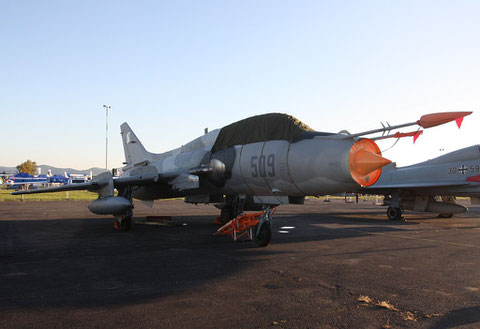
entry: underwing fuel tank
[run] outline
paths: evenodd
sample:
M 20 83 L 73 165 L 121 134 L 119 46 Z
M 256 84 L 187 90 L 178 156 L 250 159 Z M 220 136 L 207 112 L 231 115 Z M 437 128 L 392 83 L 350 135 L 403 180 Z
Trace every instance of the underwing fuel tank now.
M 117 196 L 113 196 L 111 197 L 106 197 L 97 199 L 91 202 L 88 206 L 89 210 L 93 213 L 100 215 L 108 215 L 106 214 L 119 215 L 124 214 L 133 207 L 132 203 L 127 199 L 123 197 Z
M 401 204 L 402 208 L 409 210 L 445 214 L 458 214 L 467 211 L 467 208 L 462 205 L 443 202 L 439 202 L 433 201 L 428 202 L 424 209 L 416 209 L 414 200 L 402 200 Z

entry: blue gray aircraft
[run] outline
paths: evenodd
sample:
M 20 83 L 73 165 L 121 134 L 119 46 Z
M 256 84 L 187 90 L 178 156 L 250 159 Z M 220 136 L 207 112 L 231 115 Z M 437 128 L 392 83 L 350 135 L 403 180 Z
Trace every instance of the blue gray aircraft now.
M 480 145 L 474 145 L 441 156 L 430 160 L 409 166 L 398 167 L 393 163 L 384 167 L 381 175 L 374 185 L 360 189 L 360 193 L 377 194 L 382 194 L 386 196 L 388 205 L 387 214 L 388 218 L 394 220 L 401 220 L 404 209 L 421 212 L 439 213 L 440 217 L 450 218 L 455 214 L 465 212 L 468 208 L 455 203 L 454 196 L 470 197 L 472 204 L 480 204 Z M 440 195 L 442 200 L 436 200 Z
M 380 149 L 374 141 L 361 136 L 381 133 L 387 138 L 392 130 L 415 125 L 428 128 L 463 118 L 473 112 L 446 112 L 424 115 L 418 121 L 392 126 L 388 125 L 381 128 L 354 134 L 343 131 L 339 133 L 328 133 L 315 131 L 290 115 L 275 113 L 254 116 L 210 132 L 174 150 L 159 154 L 151 153 L 146 150 L 127 123 L 120 125 L 126 161 L 123 176 L 113 179 L 109 171 L 99 175 L 90 182 L 30 191 L 20 191 L 12 194 L 37 193 L 85 189 L 98 192 L 99 198 L 89 203 L 89 210 L 96 214 L 112 214 L 116 219 L 116 223 L 121 229 L 128 230 L 132 222 L 133 206 L 132 197 L 151 204 L 156 199 L 182 197 L 189 203 L 215 203 L 221 210 L 221 220 L 226 222 L 248 210 L 265 209 L 255 231 L 255 241 L 260 246 L 266 246 L 271 238 L 271 224 L 270 207 L 282 204 L 303 204 L 305 196 L 334 194 L 357 189 L 362 186 L 370 186 L 378 180 L 383 167 L 391 162 L 381 156 Z M 114 189 L 118 190 L 118 195 L 114 196 Z

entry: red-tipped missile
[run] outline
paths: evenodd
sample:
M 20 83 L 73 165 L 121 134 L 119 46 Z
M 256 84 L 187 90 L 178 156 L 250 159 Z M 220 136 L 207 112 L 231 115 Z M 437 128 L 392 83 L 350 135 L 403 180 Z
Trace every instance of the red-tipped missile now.
M 444 124 L 453 121 L 457 120 L 471 114 L 472 112 L 445 112 L 441 113 L 436 113 L 424 115 L 416 122 L 419 125 L 424 128 L 429 128 Z M 458 126 L 458 120 L 457 123 Z

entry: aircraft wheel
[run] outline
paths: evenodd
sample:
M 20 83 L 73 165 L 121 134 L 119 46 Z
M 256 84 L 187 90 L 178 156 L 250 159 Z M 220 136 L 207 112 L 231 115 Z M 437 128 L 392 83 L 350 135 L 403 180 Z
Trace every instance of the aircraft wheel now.
M 132 223 L 132 217 L 130 216 L 124 216 L 118 221 L 117 219 L 118 225 L 118 227 L 123 231 L 129 231 L 131 227 Z
M 401 208 L 393 207 L 389 207 L 387 210 L 387 217 L 391 220 L 401 220 L 402 218 L 402 210 Z
M 256 244 L 260 247 L 264 247 L 268 245 L 271 240 L 272 234 L 271 228 L 271 224 L 267 222 L 263 223 L 257 235 L 256 233 L 254 239 Z M 257 229 L 257 226 L 254 228 Z
M 222 208 L 220 217 L 222 224 L 225 224 L 234 218 L 233 212 L 233 208 L 228 206 L 223 208 Z
M 439 213 L 438 218 L 452 218 L 453 216 L 453 214 L 440 214 Z

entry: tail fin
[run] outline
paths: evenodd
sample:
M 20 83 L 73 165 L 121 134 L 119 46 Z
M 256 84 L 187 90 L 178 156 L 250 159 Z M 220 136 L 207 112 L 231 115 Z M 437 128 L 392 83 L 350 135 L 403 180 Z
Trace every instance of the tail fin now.
M 121 132 L 124 149 L 126 161 L 127 165 L 135 164 L 146 160 L 150 160 L 150 153 L 146 151 L 143 146 L 127 123 L 126 122 L 121 125 Z

